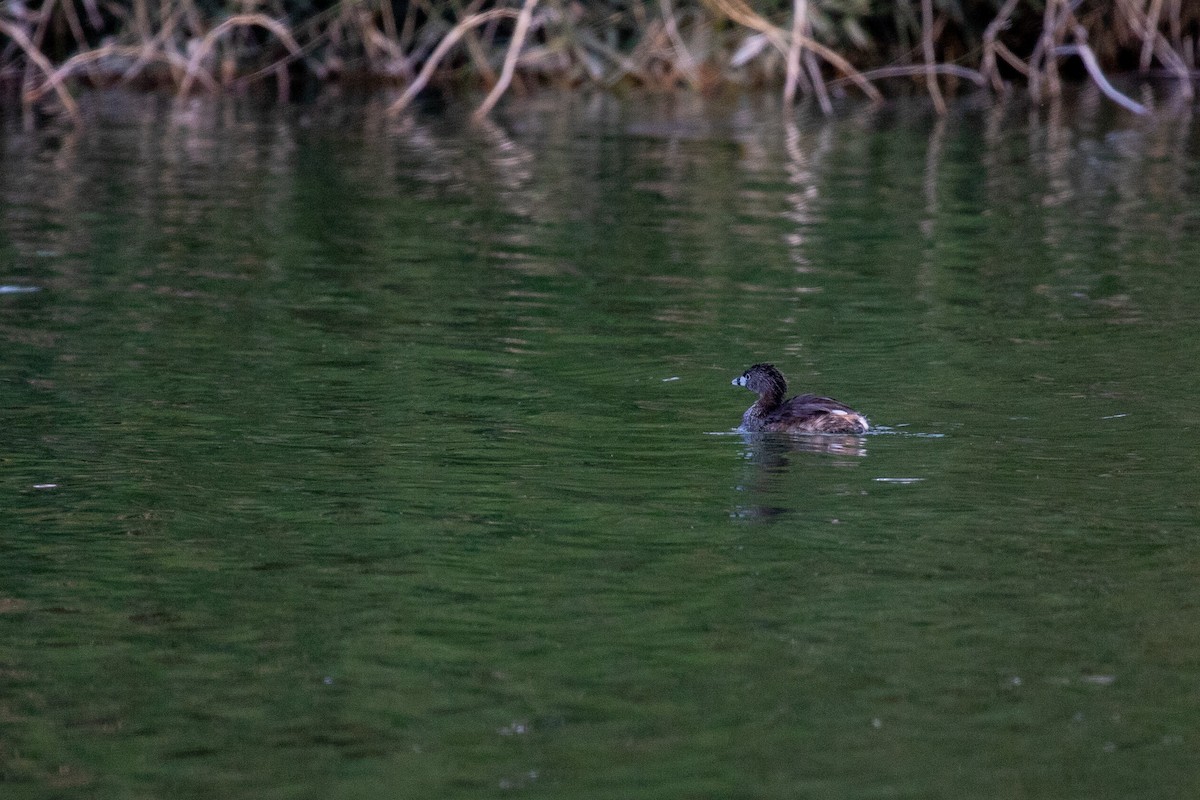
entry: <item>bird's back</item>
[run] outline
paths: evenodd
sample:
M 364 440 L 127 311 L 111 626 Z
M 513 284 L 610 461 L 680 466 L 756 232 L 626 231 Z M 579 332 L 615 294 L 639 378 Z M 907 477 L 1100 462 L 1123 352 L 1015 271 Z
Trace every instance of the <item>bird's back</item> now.
M 765 430 L 805 433 L 864 433 L 870 428 L 867 419 L 848 406 L 831 398 L 804 394 L 792 398 L 773 410 L 762 422 Z

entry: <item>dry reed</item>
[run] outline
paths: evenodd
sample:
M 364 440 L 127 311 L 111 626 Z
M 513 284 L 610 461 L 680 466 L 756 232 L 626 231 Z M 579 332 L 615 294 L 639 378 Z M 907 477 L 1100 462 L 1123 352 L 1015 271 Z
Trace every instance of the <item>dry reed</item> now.
M 1091 80 L 1108 98 L 1134 114 L 1149 110 L 1117 89 L 1109 76 L 1122 69 L 1172 81 L 1182 97 L 1193 99 L 1200 48 L 1200 4 L 1176 0 L 1117 0 L 1094 7 L 1074 0 L 922 0 L 908 4 L 884 0 L 643 0 L 584 3 L 562 0 L 345 0 L 321 12 L 283 0 L 161 0 L 155 5 L 146 0 L 29 0 L 5 5 L 0 14 L 0 80 L 18 88 L 25 108 L 53 102 L 74 120 L 82 117 L 73 93 L 81 86 L 130 83 L 173 87 L 180 95 L 272 80 L 283 98 L 294 80 L 334 80 L 357 76 L 405 87 L 390 109 L 397 114 L 436 79 L 474 82 L 489 89 L 475 116 L 485 118 L 511 87 L 549 81 L 561 85 L 635 86 L 710 91 L 726 86 L 778 85 L 785 105 L 807 96 L 828 114 L 845 87 L 854 87 L 874 103 L 883 99 L 880 81 L 902 81 L 926 91 L 937 114 L 944 114 L 961 80 L 997 95 L 1023 83 L 1035 102 L 1060 95 L 1064 75 Z

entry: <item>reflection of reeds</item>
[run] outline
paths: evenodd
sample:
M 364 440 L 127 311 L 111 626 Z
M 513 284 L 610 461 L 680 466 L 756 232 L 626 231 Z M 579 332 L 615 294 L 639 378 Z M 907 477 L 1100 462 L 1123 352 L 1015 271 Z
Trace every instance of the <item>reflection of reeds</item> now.
M 0 78 L 19 86 L 26 108 L 54 96 L 67 115 L 80 114 L 68 86 L 126 83 L 172 87 L 181 94 L 270 80 L 284 97 L 293 79 L 363 77 L 406 86 L 393 108 L 396 113 L 437 77 L 473 80 L 489 89 L 477 115 L 486 116 L 509 86 L 541 83 L 707 90 L 725 85 L 782 84 L 785 104 L 807 95 L 829 114 L 837 89 L 851 84 L 873 101 L 882 97 L 877 81 L 898 78 L 922 87 L 940 114 L 961 80 L 1000 93 L 1013 81 L 1026 82 L 1034 99 L 1059 95 L 1062 67 L 1093 81 L 1107 97 L 1138 114 L 1146 109 L 1117 90 L 1106 76 L 1125 63 L 1148 75 L 1156 68 L 1176 82 L 1183 97 L 1191 100 L 1200 47 L 1200 4 L 1173 0 L 1118 0 L 1095 7 L 1066 0 L 932 0 L 897 4 L 888 0 L 649 0 L 582 3 L 566 0 L 345 0 L 323 11 L 284 0 L 252 3 L 188 0 L 111 0 L 34 0 L 5 4 L 0 15 Z

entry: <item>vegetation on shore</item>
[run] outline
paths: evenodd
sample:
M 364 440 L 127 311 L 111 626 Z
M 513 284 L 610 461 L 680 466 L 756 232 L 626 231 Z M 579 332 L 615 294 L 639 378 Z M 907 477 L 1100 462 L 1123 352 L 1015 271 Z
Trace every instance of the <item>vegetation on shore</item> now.
M 70 116 L 79 114 L 73 94 L 79 86 L 125 84 L 171 88 L 181 94 L 268 82 L 285 99 L 302 82 L 369 79 L 406 87 L 392 108 L 398 112 L 432 81 L 470 82 L 491 89 L 477 113 L 487 115 L 504 92 L 541 85 L 717 90 L 726 86 L 777 86 L 786 104 L 810 96 L 828 114 L 838 93 L 857 93 L 877 102 L 891 81 L 916 82 L 942 113 L 948 97 L 967 85 L 1002 94 L 1013 83 L 1026 85 L 1035 99 L 1059 93 L 1063 76 L 1094 81 L 1109 98 L 1137 114 L 1147 109 L 1109 84 L 1108 74 L 1131 71 L 1168 78 L 1191 100 L 1200 56 L 1200 3 L 1183 0 L 611 0 L 413 0 L 240 0 L 7 0 L 0 8 L 0 81 L 17 88 L 24 108 L 55 102 Z

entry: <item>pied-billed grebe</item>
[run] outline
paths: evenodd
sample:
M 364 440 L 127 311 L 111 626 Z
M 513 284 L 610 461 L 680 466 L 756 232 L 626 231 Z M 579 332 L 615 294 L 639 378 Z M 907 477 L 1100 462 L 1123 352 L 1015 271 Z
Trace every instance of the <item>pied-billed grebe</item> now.
M 866 418 L 851 408 L 835 400 L 810 394 L 803 394 L 784 401 L 788 386 L 784 377 L 772 364 L 761 363 L 754 365 L 732 381 L 733 385 L 746 387 L 759 395 L 759 399 L 744 413 L 741 428 L 746 431 L 775 431 L 801 433 L 828 433 L 855 434 L 867 432 L 869 425 Z

